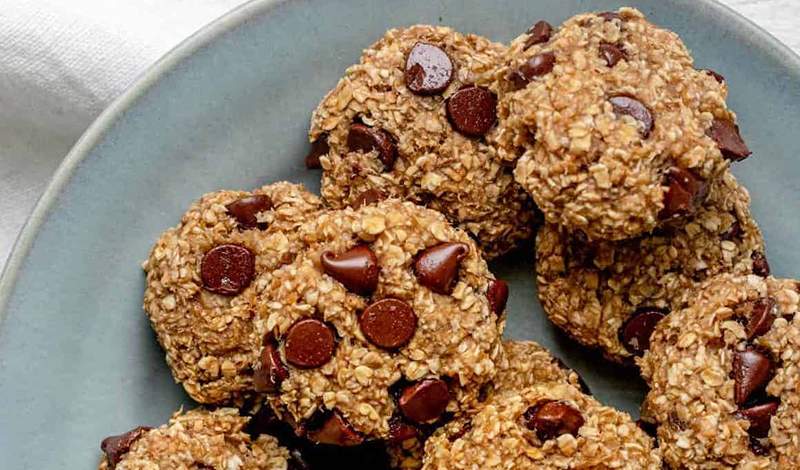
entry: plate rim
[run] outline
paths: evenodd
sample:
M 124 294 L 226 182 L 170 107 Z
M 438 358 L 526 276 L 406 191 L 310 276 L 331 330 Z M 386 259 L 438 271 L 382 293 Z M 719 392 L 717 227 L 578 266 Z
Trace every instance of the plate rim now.
M 116 122 L 146 94 L 160 79 L 174 70 L 184 61 L 217 39 L 255 17 L 263 14 L 291 0 L 250 0 L 213 20 L 172 48 L 137 77 L 133 84 L 112 101 L 88 127 L 60 163 L 24 224 L 17 237 L 0 276 L 0 332 L 4 325 L 11 297 L 14 292 L 23 266 L 44 223 L 50 215 L 60 195 L 70 182 L 77 167 L 114 126 Z M 689 2 L 706 6 L 716 15 L 720 15 L 736 23 L 739 28 L 744 29 L 763 45 L 763 50 L 777 60 L 800 73 L 800 55 L 756 23 L 718 0 L 689 0 Z M 675 0 L 684 3 L 688 0 Z

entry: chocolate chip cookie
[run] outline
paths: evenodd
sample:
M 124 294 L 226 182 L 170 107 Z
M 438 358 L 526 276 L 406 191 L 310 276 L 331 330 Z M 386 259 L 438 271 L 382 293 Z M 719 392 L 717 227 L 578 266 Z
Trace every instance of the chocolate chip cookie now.
M 586 234 L 590 239 L 621 240 L 647 233 L 671 218 L 692 212 L 703 201 L 702 187 L 720 175 L 731 162 L 746 158 L 751 153 L 740 136 L 735 116 L 726 106 L 727 87 L 707 71 L 695 70 L 692 57 L 676 33 L 652 25 L 635 9 L 623 8 L 616 12 L 582 14 L 569 19 L 558 30 L 541 21 L 510 44 L 506 65 L 498 70 L 502 93 L 498 104 L 499 126 L 488 138 L 498 147 L 498 156 L 514 165 L 515 179 L 531 194 L 548 221 Z
M 334 89 L 328 93 L 313 114 L 309 136 L 314 143 L 309 163 L 322 165 L 322 196 L 332 207 L 356 206 L 393 196 L 419 203 L 441 212 L 456 225 L 473 236 L 490 258 L 506 252 L 531 235 L 536 214 L 526 193 L 514 181 L 510 169 L 501 165 L 492 146 L 487 145 L 484 137 L 495 127 L 497 96 L 492 90 L 494 70 L 499 64 L 506 47 L 475 35 L 464 35 L 446 27 L 418 25 L 403 29 L 392 29 L 363 53 L 360 63 L 350 67 Z
M 726 171 L 721 178 L 711 183 L 706 200 L 693 215 L 671 221 L 652 234 L 618 242 L 606 241 L 591 242 L 579 233 L 571 233 L 553 224 L 546 224 L 537 236 L 537 266 L 538 294 L 545 312 L 554 323 L 582 344 L 600 349 L 609 359 L 619 362 L 627 362 L 647 349 L 652 328 L 667 313 L 684 305 L 686 294 L 699 282 L 720 273 L 754 273 L 764 276 L 769 274 L 761 234 L 749 210 L 750 199 L 747 190 L 739 184 L 730 172 Z
M 297 184 L 275 183 L 253 191 L 219 191 L 205 195 L 184 214 L 179 225 L 166 231 L 156 243 L 143 267 L 147 275 L 144 306 L 175 378 L 195 401 L 208 404 L 238 403 L 253 390 L 252 377 L 253 364 L 257 362 L 260 339 L 253 328 L 260 307 L 257 297 L 269 282 L 270 272 L 291 260 L 300 247 L 295 229 L 321 208 L 320 200 Z
M 797 281 L 762 277 L 723 275 L 708 281 L 700 287 L 687 308 L 675 312 L 660 322 L 652 336 L 650 349 L 639 361 L 643 376 L 651 388 L 642 407 L 643 418 L 657 425 L 657 434 L 666 462 L 677 468 L 798 468 L 800 464 L 800 445 L 796 439 L 800 416 L 800 315 L 796 315 L 800 298 Z
M 191 469 L 285 470 L 289 467 L 289 452 L 279 445 L 275 438 L 264 434 L 253 440 L 244 430 L 249 418 L 239 416 L 238 410 L 231 408 L 222 408 L 214 411 L 197 409 L 184 413 L 180 411 L 175 413 L 167 424 L 158 428 L 138 427 L 121 435 L 107 437 L 102 441 L 101 449 L 105 454 L 98 470 L 112 470 Z
M 441 422 L 449 413 L 458 413 L 475 403 L 483 385 L 494 379 L 497 364 L 502 358 L 501 336 L 507 288 L 490 273 L 478 247 L 465 232 L 453 228 L 440 213 L 406 202 L 387 200 L 356 209 L 323 212 L 296 231 L 307 247 L 292 262 L 274 271 L 260 301 L 267 308 L 257 325 L 263 341 L 256 376 L 257 389 L 267 393 L 271 404 L 281 418 L 293 424 L 297 432 L 318 443 L 349 446 L 373 439 L 395 440 Z
M 654 449 L 652 439 L 641 430 L 627 414 L 602 405 L 573 386 L 565 383 L 551 382 L 517 390 L 508 390 L 492 396 L 481 409 L 469 418 L 452 422 L 437 432 L 426 443 L 423 469 L 544 469 L 589 468 L 661 469 L 661 462 L 658 449 Z

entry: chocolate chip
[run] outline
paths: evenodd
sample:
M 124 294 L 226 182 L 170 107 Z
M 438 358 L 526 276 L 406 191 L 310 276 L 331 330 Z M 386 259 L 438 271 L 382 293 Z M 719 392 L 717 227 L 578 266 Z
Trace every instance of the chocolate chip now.
M 536 404 L 525 411 L 523 418 L 528 429 L 535 431 L 538 438 L 542 441 L 546 441 L 564 434 L 570 434 L 577 437 L 579 429 L 583 426 L 584 422 L 581 412 L 565 402 L 548 400 Z
M 654 307 L 640 307 L 635 311 L 633 315 L 624 322 L 619 331 L 619 338 L 625 348 L 631 353 L 638 356 L 643 354 L 650 347 L 650 338 L 658 322 L 666 316 L 666 312 L 662 309 Z
M 778 308 L 776 299 L 769 297 L 767 298 L 761 298 L 749 302 L 744 306 L 744 310 L 749 311 L 747 317 L 745 328 L 748 340 L 751 340 L 766 333 L 771 327 L 775 319 Z
M 112 468 L 118 464 L 124 455 L 128 452 L 135 441 L 142 437 L 143 434 L 152 429 L 151 427 L 140 426 L 120 435 L 106 437 L 101 443 L 100 448 L 106 455 L 108 462 Z
M 450 395 L 448 387 L 446 383 L 439 379 L 426 379 L 407 387 L 403 390 L 398 402 L 400 409 L 404 416 L 413 422 L 418 423 L 425 423 L 438 419 L 445 410 L 450 399 Z
M 319 428 L 307 431 L 307 436 L 310 440 L 319 444 L 326 444 L 349 447 L 359 445 L 364 441 L 364 437 L 357 431 L 352 426 L 338 411 L 334 411 L 327 417 Z
M 599 47 L 600 55 L 606 62 L 609 67 L 613 67 L 622 59 L 626 58 L 626 55 L 624 51 L 621 46 L 614 44 L 602 42 Z
M 373 303 L 367 307 L 359 317 L 360 328 L 365 337 L 372 343 L 379 347 L 387 349 L 395 349 L 405 345 L 412 339 L 417 327 L 417 317 L 412 308 L 406 303 L 400 300 L 392 298 L 386 298 Z
M 647 139 L 651 133 L 654 127 L 654 121 L 652 114 L 647 106 L 637 99 L 628 95 L 617 95 L 609 98 L 609 101 L 612 105 L 614 112 L 619 116 L 629 116 L 640 123 L 640 134 L 642 138 Z
M 411 92 L 418 95 L 434 95 L 441 94 L 451 82 L 454 74 L 454 66 L 446 52 L 437 46 L 429 43 L 417 42 L 409 53 L 405 65 L 405 84 Z
M 377 288 L 380 269 L 376 255 L 367 245 L 358 245 L 336 256 L 330 251 L 324 252 L 321 256 L 321 262 L 324 272 L 344 285 L 350 291 L 360 295 L 369 295 Z
M 260 368 L 256 369 L 253 376 L 254 389 L 259 392 L 276 392 L 282 381 L 288 378 L 289 373 L 280 356 L 278 349 L 271 339 L 266 341 L 262 349 L 260 357 Z
M 742 236 L 743 232 L 741 225 L 738 220 L 732 223 L 732 225 L 721 235 L 721 239 L 730 241 L 733 240 L 740 240 Z
M 370 205 L 383 200 L 387 197 L 385 193 L 377 189 L 372 188 L 360 193 L 351 206 L 356 209 L 366 205 Z
M 287 331 L 284 342 L 284 351 L 287 362 L 299 368 L 316 368 L 325 364 L 332 358 L 335 347 L 335 340 L 333 330 L 321 321 L 313 318 L 305 318 L 294 323 Z
M 725 83 L 725 78 L 720 74 L 713 70 L 709 69 L 702 69 L 701 71 L 709 75 L 710 75 L 721 84 Z
M 610 11 L 609 12 L 605 12 L 597 13 L 597 16 L 602 18 L 606 21 L 611 21 L 617 19 L 621 19 L 619 13 Z
M 272 200 L 266 195 L 258 194 L 241 198 L 227 205 L 226 207 L 228 214 L 237 220 L 239 226 L 246 229 L 251 229 L 259 226 L 257 214 L 267 211 L 273 208 Z
M 472 137 L 478 137 L 487 133 L 494 125 L 497 119 L 497 113 L 496 109 L 497 101 L 496 95 L 486 88 L 474 86 L 466 86 L 449 97 L 446 104 L 446 113 L 449 121 L 455 130 L 462 134 Z
M 528 36 L 522 50 L 526 50 L 534 45 L 544 43 L 550 40 L 553 30 L 552 26 L 547 22 L 542 20 L 534 24 L 527 32 Z
M 450 294 L 454 286 L 458 273 L 460 262 L 469 254 L 469 245 L 462 243 L 445 242 L 424 250 L 417 258 L 414 265 L 417 278 L 422 285 L 439 294 Z
M 512 71 L 508 74 L 507 79 L 511 84 L 514 90 L 518 90 L 524 88 L 530 81 L 536 77 L 545 75 L 551 72 L 554 67 L 556 59 L 553 52 L 543 52 L 532 57 L 516 69 Z
M 666 182 L 667 190 L 664 194 L 663 207 L 659 215 L 660 219 L 666 219 L 693 214 L 706 199 L 708 186 L 705 181 L 696 175 L 690 170 L 684 169 L 677 167 L 671 167 L 666 174 Z
M 419 430 L 415 427 L 405 422 L 398 416 L 393 416 L 389 422 L 389 436 L 388 441 L 391 443 L 398 444 L 409 439 L 416 438 L 419 434 Z
M 317 169 L 321 168 L 320 157 L 329 153 L 328 134 L 322 134 L 315 141 L 311 143 L 311 148 L 305 158 L 305 164 L 308 169 Z
M 725 158 L 736 162 L 744 160 L 752 153 L 743 140 L 740 134 L 738 125 L 729 120 L 715 118 L 711 126 L 707 132 L 708 136 L 715 141 L 719 149 Z
M 207 252 L 202 259 L 200 268 L 203 287 L 210 291 L 221 295 L 232 296 L 239 293 L 249 286 L 255 274 L 255 257 L 251 251 L 244 247 L 232 244 L 217 245 Z
M 752 262 L 752 267 L 753 273 L 759 276 L 764 277 L 768 277 L 771 271 L 769 264 L 763 252 L 753 252 L 751 256 Z
M 394 138 L 389 133 L 382 129 L 371 127 L 361 123 L 353 123 L 350 128 L 347 139 L 347 144 L 350 151 L 359 151 L 367 153 L 375 149 L 378 153 L 378 157 L 387 169 L 392 167 L 397 157 L 397 150 Z
M 491 309 L 496 315 L 500 316 L 505 310 L 509 294 L 508 284 L 502 280 L 496 279 L 491 281 L 486 294 Z
M 745 409 L 740 409 L 736 414 L 737 417 L 749 421 L 750 425 L 748 432 L 751 436 L 759 438 L 764 438 L 768 436 L 771 418 L 777 411 L 780 404 L 780 400 L 771 400 L 767 402 L 755 405 Z
M 743 405 L 754 393 L 763 389 L 772 377 L 772 361 L 765 353 L 751 346 L 743 351 L 736 351 L 733 358 L 734 398 L 737 405 Z

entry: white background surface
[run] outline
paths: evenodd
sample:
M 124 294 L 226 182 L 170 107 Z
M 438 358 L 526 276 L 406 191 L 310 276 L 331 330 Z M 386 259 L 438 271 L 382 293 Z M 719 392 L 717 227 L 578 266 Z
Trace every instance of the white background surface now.
M 0 5 L 0 269 L 3 264 L 23 223 L 59 162 L 93 119 L 152 63 L 193 32 L 244 1 L 240 0 L 1 0 Z M 721 0 L 758 24 L 800 54 L 800 0 Z

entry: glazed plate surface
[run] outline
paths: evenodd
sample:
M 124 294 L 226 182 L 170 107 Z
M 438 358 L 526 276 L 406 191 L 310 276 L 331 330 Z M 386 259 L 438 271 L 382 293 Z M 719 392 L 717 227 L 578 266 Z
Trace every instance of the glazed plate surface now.
M 106 435 L 120 433 L 138 424 L 161 425 L 180 404 L 191 404 L 180 387 L 174 384 L 141 307 L 144 278 L 140 265 L 160 232 L 176 224 L 185 208 L 203 193 L 221 188 L 251 188 L 277 180 L 292 180 L 318 190 L 320 173 L 304 169 L 307 127 L 311 110 L 366 47 L 391 27 L 422 23 L 443 24 L 505 42 L 541 18 L 555 24 L 580 11 L 617 9 L 623 2 L 599 0 L 296 0 L 280 2 L 263 0 L 251 3 L 215 22 L 170 53 L 98 119 L 65 160 L 25 228 L 0 284 L 0 467 L 11 469 L 95 469 L 100 456 L 99 441 Z M 774 275 L 800 277 L 800 252 L 797 248 L 800 200 L 800 112 L 800 59 L 761 30 L 716 2 L 692 0 L 632 0 L 652 21 L 678 32 L 694 53 L 697 67 L 717 70 L 727 78 L 730 88 L 729 105 L 738 113 L 743 135 L 755 154 L 734 171 L 751 192 L 754 213 L 764 232 Z M 495 274 L 511 281 L 507 337 L 537 340 L 579 371 L 599 399 L 635 414 L 644 390 L 635 373 L 604 362 L 599 354 L 584 351 L 554 329 L 543 316 L 536 296 L 531 253 L 494 263 Z

